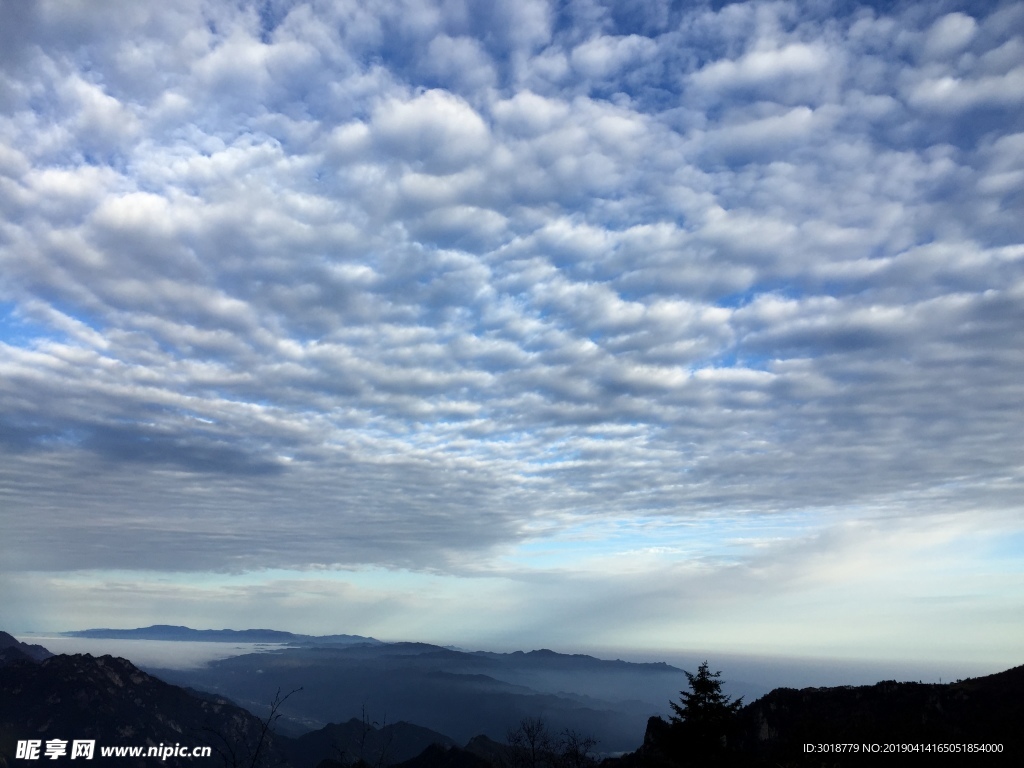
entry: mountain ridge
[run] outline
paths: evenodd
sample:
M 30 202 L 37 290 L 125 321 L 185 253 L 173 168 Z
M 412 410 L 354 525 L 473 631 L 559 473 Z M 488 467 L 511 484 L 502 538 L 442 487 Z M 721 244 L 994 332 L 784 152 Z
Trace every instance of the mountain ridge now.
M 97 639 L 186 641 L 201 642 L 246 642 L 255 643 L 308 644 L 383 644 L 375 638 L 356 635 L 340 634 L 317 636 L 263 628 L 238 630 L 228 629 L 195 629 L 180 625 L 157 624 L 146 627 L 130 629 L 98 628 L 61 632 L 61 636 Z
M 40 645 L 24 643 L 6 632 L 0 631 L 0 666 L 24 660 L 39 662 L 54 655 L 49 650 Z
M 315 768 L 319 764 L 336 766 L 404 764 L 408 768 L 500 768 L 513 758 L 514 747 L 499 740 L 512 730 L 491 737 L 479 733 L 466 740 L 407 718 L 386 718 L 380 727 L 363 712 L 361 718 L 333 721 L 293 739 L 278 733 L 263 734 L 281 708 L 262 718 L 252 713 L 268 709 L 265 697 L 248 711 L 218 692 L 189 690 L 160 679 L 117 657 L 76 654 L 20 659 L 0 666 L 0 766 L 12 764 L 15 741 L 26 738 L 95 738 L 99 744 L 208 743 L 218 748 L 229 765 L 241 755 L 266 748 L 259 764 L 287 768 Z M 807 754 L 805 744 L 1000 744 L 1000 754 L 948 753 L 949 762 L 961 765 L 1018 763 L 1024 754 L 1024 665 L 997 673 L 944 684 L 884 681 L 872 685 L 795 688 L 779 687 L 743 707 L 736 717 L 726 750 L 716 766 L 833 766 L 894 764 L 893 755 Z M 650 716 L 641 747 L 619 757 L 606 757 L 602 768 L 680 768 L 694 761 L 664 718 Z M 483 697 L 474 699 L 477 708 L 500 707 L 517 702 L 534 707 L 532 711 L 505 710 L 505 718 L 514 725 L 543 716 L 553 740 L 568 732 L 542 708 L 558 699 L 537 694 L 503 700 L 485 689 Z M 933 764 L 940 755 L 929 753 L 900 755 L 899 764 Z M 253 655 L 236 669 L 250 676 L 254 658 L 290 657 L 288 653 Z M 301 654 L 326 650 L 329 658 L 339 658 L 349 646 L 322 649 L 291 648 Z M 599 738 L 601 752 L 615 752 L 602 729 L 586 734 Z M 144 765 L 145 761 L 95 759 L 95 764 Z M 0 647 L 16 647 L 12 637 L 0 632 Z M 490 686 L 485 676 L 470 675 L 473 685 Z M 408 684 L 415 688 L 423 678 L 412 676 Z M 576 768 L 597 765 L 590 757 Z M 288 702 L 289 706 L 307 693 L 303 691 Z M 37 654 L 49 652 L 40 646 L 32 646 Z M 167 765 L 189 765 L 171 758 Z M 264 691 L 272 680 L 259 679 Z M 605 715 L 593 722 L 611 723 Z M 511 685 L 495 678 L 499 688 Z
M 669 666 L 603 660 L 581 655 L 569 656 L 553 652 L 500 654 L 452 650 L 424 643 L 387 643 L 376 645 L 359 644 L 288 647 L 212 661 L 201 668 L 177 670 L 150 668 L 153 673 L 178 684 L 218 693 L 244 705 L 261 700 L 267 689 L 304 686 L 302 699 L 290 702 L 284 726 L 298 736 L 298 725 L 315 728 L 356 717 L 364 706 L 376 716 L 416 723 L 463 742 L 480 733 L 499 740 L 524 717 L 542 715 L 558 730 L 602 731 L 609 751 L 627 750 L 640 741 L 649 715 L 668 709 L 667 702 L 686 683 L 683 671 Z

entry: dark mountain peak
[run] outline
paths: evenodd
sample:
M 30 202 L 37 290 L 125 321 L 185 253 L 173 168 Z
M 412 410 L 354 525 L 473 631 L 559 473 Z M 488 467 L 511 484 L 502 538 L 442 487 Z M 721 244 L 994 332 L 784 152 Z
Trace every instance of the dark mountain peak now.
M 462 653 L 459 651 L 455 651 L 439 646 L 424 642 L 406 641 L 401 641 L 388 644 L 390 650 L 395 651 L 442 653 Z
M 397 764 L 394 768 L 492 768 L 496 763 L 467 749 L 463 749 L 456 746 L 443 746 L 439 744 L 432 744 L 414 758 Z
M 371 766 L 390 765 L 409 760 L 419 755 L 432 746 L 437 745 L 443 749 L 454 746 L 454 741 L 445 735 L 411 723 L 401 721 L 381 726 L 359 718 L 352 718 L 346 722 L 329 724 L 322 728 L 305 734 L 291 741 L 287 747 L 290 760 L 294 768 L 313 768 L 326 759 L 345 765 L 361 764 Z
M 299 636 L 306 637 L 311 641 L 333 644 L 366 643 L 368 642 L 375 644 L 382 643 L 374 638 L 359 635 L 345 634 L 330 634 L 332 635 L 312 636 Z
M 7 647 L 21 645 L 21 642 L 7 632 L 0 631 L 0 648 L 5 648 Z
M 38 644 L 30 644 L 19 641 L 8 633 L 0 631 L 0 665 L 25 661 L 41 661 L 54 655 L 49 650 Z
M 474 754 L 496 765 L 508 764 L 509 750 L 507 744 L 495 740 L 485 735 L 481 734 L 470 739 L 465 746 L 465 750 Z

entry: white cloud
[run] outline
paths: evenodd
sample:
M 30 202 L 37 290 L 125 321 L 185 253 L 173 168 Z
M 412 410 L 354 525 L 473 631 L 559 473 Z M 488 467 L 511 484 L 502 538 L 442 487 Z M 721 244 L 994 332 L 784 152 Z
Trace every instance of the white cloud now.
M 710 587 L 717 596 L 735 588 L 739 614 L 770 593 L 783 617 L 805 609 L 832 616 L 809 585 L 826 576 L 852 601 L 875 594 L 857 571 L 891 519 L 902 532 L 946 513 L 984 539 L 991 517 L 1019 511 L 1022 252 L 1019 40 L 1010 8 L 973 18 L 934 10 L 821 12 L 797 3 L 744 3 L 713 10 L 660 8 L 633 20 L 605 5 L 402 3 L 295 3 L 269 26 L 248 5 L 171 3 L 122 13 L 50 6 L 16 19 L 29 43 L 0 56 L 0 270 L 0 481 L 6 515 L 0 554 L 7 570 L 238 572 L 340 568 L 431 570 L 446 586 L 508 569 L 473 599 L 527 603 L 530 579 L 552 579 L 552 612 L 588 585 L 636 609 L 631 626 L 646 627 Z M 702 547 L 619 541 L 609 530 L 645 525 L 684 528 L 711 519 Z M 922 584 L 944 545 L 922 540 L 891 578 Z M 729 519 L 774 526 L 774 538 L 736 546 Z M 403 612 L 427 589 L 385 592 Z M 522 553 L 549 543 L 551 572 Z M 657 585 L 662 572 L 684 589 L 677 598 Z M 699 628 L 711 640 L 719 616 L 708 613 Z M 548 607 L 523 618 L 550 627 Z M 1010 586 L 992 604 L 1020 602 Z M 822 629 L 820 648 L 839 642 Z
M 516 93 L 511 99 L 500 101 L 493 105 L 492 111 L 497 121 L 506 129 L 518 134 L 524 133 L 528 136 L 534 136 L 548 132 L 557 124 L 563 124 L 570 113 L 570 106 L 564 102 L 539 96 L 527 90 Z
M 379 106 L 374 112 L 371 130 L 375 141 L 382 151 L 422 166 L 427 172 L 438 173 L 457 171 L 482 158 L 491 144 L 488 127 L 477 113 L 468 104 L 449 93 L 439 90 L 430 90 L 408 101 L 390 100 Z
M 935 21 L 927 31 L 924 46 L 924 54 L 930 58 L 943 58 L 960 51 L 972 41 L 977 33 L 978 26 L 973 17 L 960 12 L 952 12 Z
M 657 49 L 656 43 L 651 39 L 637 35 L 626 36 L 602 36 L 594 38 L 575 47 L 569 57 L 575 70 L 585 77 L 599 79 L 605 78 L 616 74 L 625 67 L 636 61 L 641 61 L 654 55 Z
M 467 36 L 451 37 L 444 33 L 434 38 L 429 45 L 425 62 L 425 69 L 438 77 L 446 84 L 453 86 L 455 90 L 471 93 L 495 84 L 497 77 L 488 55 L 481 44 L 476 40 Z
M 992 106 L 1017 105 L 1024 102 L 1024 66 L 1019 66 L 1002 75 L 965 79 L 948 76 L 923 80 L 914 85 L 908 94 L 908 100 L 914 106 L 933 111 L 956 113 L 983 106 Z
M 721 90 L 757 86 L 775 82 L 785 78 L 800 77 L 820 74 L 823 69 L 829 65 L 829 56 L 826 48 L 820 44 L 812 45 L 793 43 L 779 49 L 769 50 L 753 49 L 736 60 L 718 60 L 704 67 L 692 76 L 692 82 L 698 86 L 712 90 Z

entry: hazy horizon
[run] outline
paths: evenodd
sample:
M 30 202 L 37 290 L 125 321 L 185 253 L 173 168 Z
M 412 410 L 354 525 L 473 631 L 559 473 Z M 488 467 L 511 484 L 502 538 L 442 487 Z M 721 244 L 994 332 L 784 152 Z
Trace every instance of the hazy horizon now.
M 726 692 L 735 697 L 743 695 L 749 701 L 777 687 L 795 688 L 850 685 L 869 685 L 887 679 L 941 683 L 1004 671 L 1004 667 L 959 661 L 932 662 L 903 659 L 853 659 L 726 653 L 710 649 L 673 649 L 639 652 L 627 648 L 546 648 L 562 654 L 580 653 L 602 659 L 642 663 L 663 662 L 682 670 L 694 671 L 706 659 L 714 669 L 723 672 L 722 678 L 727 683 Z M 256 653 L 287 648 L 285 644 L 90 638 L 68 637 L 52 633 L 19 632 L 14 635 L 23 642 L 41 644 L 53 653 L 82 653 L 121 656 L 144 668 L 193 669 L 214 661 L 246 653 Z M 483 651 L 503 653 L 538 650 L 542 648 L 517 648 L 469 647 L 455 643 L 435 644 L 468 652 Z M 374 638 L 387 642 L 424 642 L 414 638 L 388 639 Z M 109 627 L 113 629 L 130 629 L 126 627 Z
M 312 634 L 347 633 L 494 649 L 610 649 L 654 655 L 676 651 L 1001 669 L 1024 662 L 1024 149 L 1024 4 L 1008 0 L 870 3 L 808 0 L 739 3 L 602 0 L 173 0 L 151 3 L 7 2 L 0 39 L 0 626 L 44 631 L 119 625 L 265 626 Z

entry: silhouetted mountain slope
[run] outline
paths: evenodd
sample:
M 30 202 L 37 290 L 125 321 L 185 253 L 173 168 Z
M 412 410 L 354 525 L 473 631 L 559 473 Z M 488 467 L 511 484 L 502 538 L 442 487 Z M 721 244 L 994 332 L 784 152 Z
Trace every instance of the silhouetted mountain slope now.
M 736 747 L 769 762 L 802 754 L 803 743 L 870 743 L 889 744 L 1002 743 L 1004 759 L 1024 761 L 1024 667 L 1018 667 L 1001 673 L 950 684 L 928 684 L 888 681 L 869 686 L 775 690 L 743 709 L 740 715 L 740 736 Z M 966 765 L 971 755 L 952 755 Z M 994 760 L 990 755 L 973 755 L 976 760 Z M 879 761 L 893 756 L 881 754 Z
M 314 644 L 319 645 L 352 644 L 380 644 L 381 641 L 368 637 L 341 634 L 321 636 L 311 636 L 276 630 L 262 629 L 233 630 L 229 629 L 211 630 L 198 630 L 183 626 L 163 625 L 153 625 L 149 627 L 132 629 L 118 629 L 102 628 L 64 632 L 64 636 L 98 639 L 121 639 L 218 642 L 273 643 L 300 645 Z
M 8 633 L 0 631 L 0 666 L 22 660 L 41 661 L 54 655 L 49 650 L 38 644 L 29 644 L 19 641 Z
M 702 760 L 666 721 L 651 717 L 641 749 L 608 762 L 605 768 L 677 768 L 690 765 L 763 766 L 960 765 L 1024 765 L 1024 666 L 1000 673 L 950 684 L 928 684 L 888 681 L 869 686 L 795 689 L 778 688 L 739 711 L 728 739 L 728 749 L 713 760 Z M 851 745 L 855 751 L 804 752 L 805 745 Z M 967 744 L 1002 744 L 1002 753 L 967 752 Z M 938 752 L 934 745 L 955 745 L 952 752 Z M 878 744 L 879 753 L 871 753 L 864 746 Z M 911 745 L 908 752 L 900 745 Z
M 498 742 L 482 734 L 474 737 L 468 741 L 464 749 L 489 763 L 496 765 L 505 765 L 509 763 L 509 747 L 504 740 Z
M 509 764 L 505 733 L 525 717 L 543 717 L 553 736 L 568 727 L 601 740 L 598 749 L 605 752 L 636 745 L 627 741 L 635 714 L 616 704 L 579 695 L 540 693 L 518 682 L 547 671 L 557 680 L 575 681 L 571 671 L 614 681 L 619 673 L 680 687 L 674 669 L 665 665 L 634 665 L 543 651 L 511 654 L 471 653 L 414 643 L 298 648 L 221 660 L 198 672 L 218 693 L 200 693 L 179 688 L 141 671 L 124 659 L 84 655 L 43 657 L 50 652 L 0 633 L 0 654 L 10 654 L 11 662 L 0 667 L 0 766 L 12 765 L 17 739 L 96 739 L 97 752 L 92 764 L 151 765 L 156 758 L 102 758 L 100 746 L 210 745 L 226 756 L 227 765 L 247 765 L 264 729 L 263 721 L 219 695 L 229 691 L 262 713 L 274 691 L 306 687 L 283 708 L 295 720 L 321 718 L 339 721 L 295 739 L 267 734 L 260 766 L 313 768 L 327 759 L 337 766 L 359 763 L 370 768 L 399 764 L 406 768 L 479 768 Z M 727 750 L 708 762 L 661 717 L 649 718 L 643 744 L 637 751 L 606 762 L 606 768 L 679 768 L 692 765 L 751 766 L 813 766 L 954 764 L 958 766 L 1024 764 L 1024 666 L 996 674 L 942 685 L 886 681 L 871 686 L 774 690 L 740 710 L 730 731 Z M 916 752 L 887 755 L 885 745 L 1001 744 L 1002 754 Z M 334 718 L 330 713 L 354 705 L 371 716 L 396 721 L 380 729 L 362 719 Z M 858 753 L 806 753 L 804 744 L 856 745 Z M 195 760 L 168 758 L 165 765 L 195 765 Z M 863 754 L 865 745 L 880 744 L 880 754 Z M 447 734 L 468 743 L 460 749 Z M 609 708 L 588 707 L 592 701 Z
M 406 722 L 398 722 L 377 728 L 361 719 L 354 718 L 345 723 L 331 724 L 288 741 L 285 748 L 293 768 L 313 768 L 325 759 L 332 759 L 344 764 L 349 764 L 360 760 L 371 766 L 386 765 L 407 761 L 419 755 L 433 745 L 437 745 L 442 749 L 454 746 L 453 740 L 443 734 Z
M 199 697 L 144 673 L 126 660 L 109 656 L 55 655 L 39 663 L 17 663 L 0 668 L 0 755 L 11 765 L 18 739 L 61 739 L 70 742 L 75 739 L 96 739 L 96 753 L 89 765 L 152 766 L 157 758 L 101 758 L 100 746 L 209 745 L 217 752 L 234 753 L 239 764 L 246 764 L 259 739 L 262 723 L 257 717 L 221 698 Z M 259 765 L 279 765 L 280 748 L 270 734 Z M 194 760 L 169 758 L 161 763 L 168 765 L 197 765 Z
M 420 754 L 410 759 L 397 764 L 394 768 L 492 768 L 492 766 L 500 764 L 465 749 L 456 746 L 446 747 L 435 744 L 429 746 Z
M 27 662 L 31 663 L 37 661 L 16 646 L 11 646 L 4 648 L 0 648 L 0 667 L 21 662 Z

